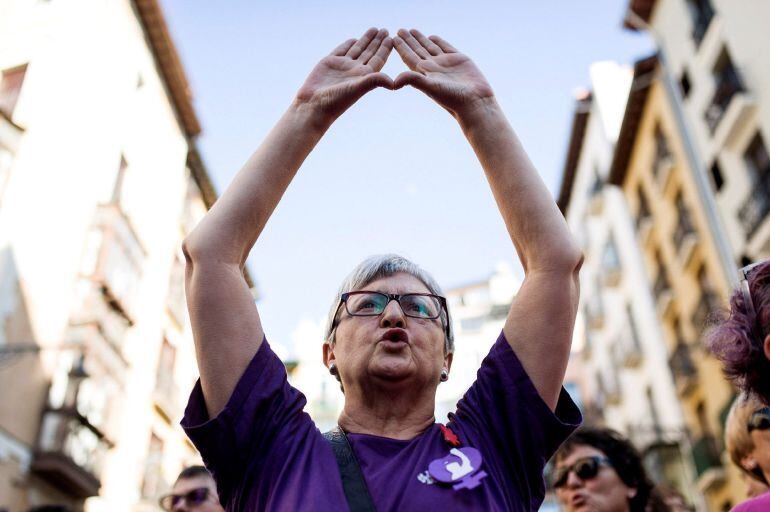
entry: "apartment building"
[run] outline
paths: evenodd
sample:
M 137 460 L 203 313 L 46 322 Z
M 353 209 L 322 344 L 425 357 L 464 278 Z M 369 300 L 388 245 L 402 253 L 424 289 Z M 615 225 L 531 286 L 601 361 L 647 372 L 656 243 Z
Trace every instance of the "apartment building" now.
M 745 497 L 737 470 L 730 465 L 724 455 L 722 441 L 724 420 L 733 396 L 733 389 L 721 375 L 718 362 L 705 351 L 700 339 L 710 312 L 724 303 L 730 288 L 719 252 L 718 241 L 697 185 L 695 171 L 691 165 L 685 140 L 680 130 L 659 59 L 654 56 L 637 62 L 623 121 L 610 168 L 608 182 L 621 188 L 632 215 L 637 241 L 641 249 L 650 289 L 653 293 L 657 319 L 662 328 L 670 367 L 688 433 L 697 489 L 705 497 L 705 510 L 727 510 Z
M 557 202 L 585 254 L 585 262 L 581 271 L 581 302 L 575 334 L 575 352 L 570 365 L 580 364 L 588 380 L 588 393 L 595 416 L 586 420 L 606 425 L 627 435 L 642 452 L 647 466 L 656 481 L 674 485 L 692 502 L 698 503 L 701 497 L 691 484 L 694 470 L 689 460 L 690 449 L 682 412 L 668 363 L 667 350 L 639 245 L 635 235 L 633 220 L 622 190 L 607 182 L 632 78 L 632 69 L 613 62 L 597 62 L 590 67 L 591 90 L 578 93 L 562 183 Z
M 770 252 L 770 156 L 770 66 L 763 50 L 770 45 L 770 34 L 766 27 L 770 14 L 770 3 L 757 1 L 702 0 L 631 0 L 625 22 L 629 29 L 647 31 L 654 39 L 661 53 L 661 64 L 674 86 L 675 100 L 683 115 L 683 123 L 695 154 L 695 170 L 707 179 L 719 217 L 718 235 L 724 239 L 725 264 L 732 280 L 737 265 L 767 258 Z
M 157 499 L 184 465 L 199 459 L 178 424 L 197 371 L 184 296 L 184 263 L 180 242 L 217 198 L 194 142 L 200 130 L 183 69 L 156 0 L 42 2 L 0 1 L 0 390 L 0 508 L 19 511 L 40 504 L 66 504 L 74 510 L 103 511 L 156 510 Z

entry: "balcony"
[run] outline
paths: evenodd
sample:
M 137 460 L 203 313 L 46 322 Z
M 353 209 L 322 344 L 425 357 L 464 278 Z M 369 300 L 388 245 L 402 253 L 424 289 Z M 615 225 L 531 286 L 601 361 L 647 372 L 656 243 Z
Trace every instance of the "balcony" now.
M 622 335 L 618 340 L 620 364 L 627 368 L 633 368 L 639 366 L 642 360 L 643 356 L 641 348 L 638 342 L 630 332 L 626 331 Z
M 674 241 L 679 262 L 683 268 L 686 268 L 692 259 L 698 244 L 698 237 L 695 231 L 680 231 L 678 226 L 674 236 Z
M 746 235 L 747 240 L 751 239 L 767 216 L 770 211 L 770 169 L 765 169 L 754 185 L 743 205 L 738 212 L 738 219 Z
M 709 434 L 699 437 L 693 444 L 692 452 L 697 478 L 698 486 L 702 492 L 706 492 L 724 483 L 726 479 L 726 473 L 722 465 L 720 455 L 720 450 L 715 437 Z
M 710 314 L 714 311 L 720 308 L 720 302 L 718 296 L 709 290 L 703 290 L 700 299 L 691 319 L 692 324 L 700 334 L 705 330 Z
M 682 342 L 678 342 L 676 347 L 671 355 L 669 359 L 669 365 L 673 374 L 678 393 L 682 396 L 685 396 L 693 390 L 697 382 L 698 376 L 698 372 L 692 357 L 690 347 L 686 344 Z
M 141 276 L 142 266 L 146 253 L 129 220 L 118 204 L 101 204 L 97 210 L 95 224 L 101 243 L 91 277 L 98 284 L 108 303 L 114 310 L 125 317 L 127 321 L 132 322 L 134 305 L 132 301 L 135 289 Z
M 73 498 L 82 499 L 97 495 L 100 487 L 99 477 L 104 457 L 111 444 L 99 430 L 73 408 L 63 408 L 55 409 L 47 408 L 44 412 L 40 436 L 31 466 L 31 472 Z
M 181 394 L 179 388 L 174 381 L 171 375 L 165 373 L 158 376 L 153 394 L 154 405 L 157 412 L 170 424 L 174 423 L 181 417 L 183 409 L 181 401 Z
M 717 82 L 715 91 L 710 103 L 704 114 L 704 118 L 711 134 L 714 135 L 731 102 L 736 94 L 744 91 L 743 85 L 734 67 L 728 63 L 719 73 L 716 78 Z
M 654 165 L 653 173 L 657 181 L 660 190 L 664 191 L 667 185 L 675 164 L 673 156 L 669 153 L 658 155 L 656 155 L 656 159 Z

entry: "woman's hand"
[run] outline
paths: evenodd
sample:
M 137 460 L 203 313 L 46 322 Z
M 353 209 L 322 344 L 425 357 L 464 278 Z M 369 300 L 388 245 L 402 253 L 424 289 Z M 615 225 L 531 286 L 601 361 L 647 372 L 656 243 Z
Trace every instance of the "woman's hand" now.
M 481 72 L 471 60 L 438 36 L 426 37 L 415 29 L 409 31 L 401 29 L 394 41 L 395 48 L 410 70 L 402 73 L 395 80 L 394 85 L 397 90 L 408 84 L 421 90 L 456 117 L 465 115 L 495 97 L 491 87 Z
M 323 123 L 330 124 L 361 97 L 366 93 L 377 87 L 394 88 L 393 80 L 381 71 L 393 47 L 393 43 L 386 29 L 371 28 L 359 39 L 350 39 L 344 42 L 316 65 L 297 94 L 297 102 L 302 105 L 307 105 L 314 109 Z

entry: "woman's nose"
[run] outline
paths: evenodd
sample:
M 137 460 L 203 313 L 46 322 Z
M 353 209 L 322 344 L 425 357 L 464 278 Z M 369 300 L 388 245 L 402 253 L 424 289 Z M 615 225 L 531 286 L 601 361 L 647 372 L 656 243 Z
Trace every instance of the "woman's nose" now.
M 380 317 L 380 326 L 392 328 L 396 327 L 403 328 L 405 327 L 405 316 L 398 301 L 396 300 L 391 300 L 386 307 Z
M 566 483 L 567 487 L 571 488 L 575 488 L 582 487 L 584 483 L 583 480 L 578 477 L 574 471 L 569 471 Z

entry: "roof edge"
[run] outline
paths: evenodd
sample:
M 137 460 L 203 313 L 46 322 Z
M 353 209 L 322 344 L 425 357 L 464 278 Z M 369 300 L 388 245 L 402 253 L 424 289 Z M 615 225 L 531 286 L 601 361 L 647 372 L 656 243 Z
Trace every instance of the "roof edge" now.
M 557 205 L 564 216 L 565 216 L 571 199 L 573 185 L 578 163 L 581 155 L 593 96 L 589 93 L 587 97 L 576 100 L 566 159 L 565 161 L 561 184 L 557 199 Z

